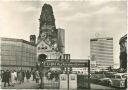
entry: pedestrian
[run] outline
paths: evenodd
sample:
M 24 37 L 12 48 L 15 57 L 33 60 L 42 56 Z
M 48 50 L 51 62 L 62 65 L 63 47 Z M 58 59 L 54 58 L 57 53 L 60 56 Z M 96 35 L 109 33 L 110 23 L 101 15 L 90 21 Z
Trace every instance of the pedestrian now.
M 29 82 L 29 80 L 31 76 L 30 72 L 27 70 L 26 75 L 27 82 Z
M 10 83 L 9 83 L 11 75 L 10 74 L 9 70 L 5 70 L 7 71 L 3 73 L 3 77 L 2 82 L 4 82 L 4 87 L 6 87 L 6 84 L 7 82 L 9 87 L 10 85 Z
M 16 83 L 16 75 L 15 71 L 12 71 L 11 74 L 11 81 L 13 87 Z
M 39 83 L 39 77 L 40 79 L 39 72 L 37 69 L 35 73 L 36 83 Z
M 14 70 L 15 82 L 16 84 L 17 82 L 17 72 Z
M 20 84 L 23 83 L 23 78 L 22 69 L 19 74 L 19 78 Z
M 3 69 L 1 72 L 1 81 L 4 82 L 3 79 L 3 78 L 5 71 Z
M 3 77 L 3 73 L 6 71 L 2 70 L 1 71 L 1 81 Z
M 21 82 L 20 81 L 19 74 L 20 73 L 18 69 L 17 74 L 17 83 Z
M 33 77 L 33 81 L 36 80 L 35 71 L 32 72 Z
M 22 71 L 22 83 L 24 83 L 25 73 L 25 71 Z
M 9 80 L 9 85 L 10 87 L 11 77 L 11 71 L 8 70 L 8 74 Z
M 20 85 L 22 82 L 23 77 L 22 72 L 23 71 L 19 71 L 18 74 L 18 81 Z

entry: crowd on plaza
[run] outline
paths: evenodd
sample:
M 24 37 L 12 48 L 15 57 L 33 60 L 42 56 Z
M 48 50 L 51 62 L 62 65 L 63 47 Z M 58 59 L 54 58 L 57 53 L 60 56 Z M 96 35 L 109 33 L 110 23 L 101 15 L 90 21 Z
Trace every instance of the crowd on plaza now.
M 26 77 L 28 83 L 29 81 L 29 80 L 32 76 L 33 78 L 33 82 L 35 79 L 36 83 L 39 83 L 39 77 L 40 79 L 39 71 L 35 70 L 33 71 L 25 70 L 27 71 L 23 70 L 17 70 L 19 71 L 13 70 L 8 70 L 4 71 L 6 70 L 1 70 L 0 77 L 1 84 L 2 82 L 4 85 L 4 87 L 6 87 L 8 83 L 8 86 L 12 86 L 13 88 L 16 84 L 20 84 L 24 83 Z

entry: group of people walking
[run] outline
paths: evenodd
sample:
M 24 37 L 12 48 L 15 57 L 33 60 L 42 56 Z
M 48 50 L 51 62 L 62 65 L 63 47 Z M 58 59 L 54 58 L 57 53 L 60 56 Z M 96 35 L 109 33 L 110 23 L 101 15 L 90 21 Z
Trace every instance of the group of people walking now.
M 26 78 L 29 83 L 29 80 L 31 76 L 31 72 L 27 70 L 28 71 L 19 70 L 21 71 L 10 70 L 12 71 L 6 70 L 7 71 L 1 70 L 1 79 L 4 84 L 4 86 L 5 88 L 7 83 L 9 87 L 10 86 L 14 86 L 16 84 L 20 84 L 24 82 L 26 76 Z

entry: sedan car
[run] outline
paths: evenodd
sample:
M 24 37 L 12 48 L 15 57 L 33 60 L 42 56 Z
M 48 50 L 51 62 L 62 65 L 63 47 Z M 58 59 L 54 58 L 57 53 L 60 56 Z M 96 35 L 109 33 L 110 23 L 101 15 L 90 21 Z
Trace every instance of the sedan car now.
M 99 84 L 106 85 L 106 86 L 110 86 L 112 81 L 111 80 L 110 78 L 102 78 L 99 80 Z
M 123 73 L 117 73 L 119 74 L 115 74 L 113 78 L 111 78 L 112 84 L 111 82 L 111 86 L 117 87 L 120 88 L 126 88 L 127 84 L 127 74 Z

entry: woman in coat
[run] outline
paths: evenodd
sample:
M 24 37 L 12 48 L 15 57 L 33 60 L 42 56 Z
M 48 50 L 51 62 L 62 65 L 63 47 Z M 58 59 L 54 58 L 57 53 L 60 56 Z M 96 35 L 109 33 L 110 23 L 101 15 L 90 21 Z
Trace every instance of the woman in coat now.
M 11 75 L 11 82 L 13 87 L 16 83 L 16 79 L 17 77 L 14 70 L 13 72 L 12 70 Z

